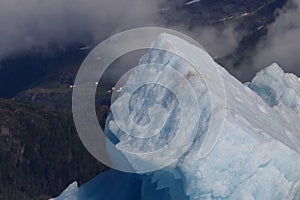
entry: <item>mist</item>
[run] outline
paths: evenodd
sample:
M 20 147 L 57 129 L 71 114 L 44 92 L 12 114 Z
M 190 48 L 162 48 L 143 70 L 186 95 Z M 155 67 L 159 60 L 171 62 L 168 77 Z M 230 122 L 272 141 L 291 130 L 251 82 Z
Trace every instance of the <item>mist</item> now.
M 74 43 L 80 43 L 87 44 L 91 42 L 99 43 L 104 39 L 115 33 L 131 28 L 146 26 L 153 26 L 168 27 L 166 22 L 162 17 L 160 13 L 167 0 L 88 0 L 28 0 L 24 1 L 16 0 L 2 0 L 0 8 L 0 59 L 10 54 L 37 48 L 47 48 L 50 44 L 54 44 L 60 47 L 64 47 Z M 213 27 L 206 27 L 196 28 L 191 31 L 186 32 L 188 25 L 179 24 L 169 27 L 178 31 L 182 31 L 193 37 L 207 49 L 215 58 L 231 52 L 238 44 L 235 38 L 233 26 L 228 27 L 223 30 L 218 30 Z
M 256 50 L 256 53 L 253 59 L 253 65 L 257 71 L 275 62 L 279 64 L 286 72 L 292 72 L 300 75 L 300 66 L 299 68 L 300 59 L 300 0 L 292 0 L 282 9 L 278 11 L 276 20 L 268 28 L 268 33 L 266 37 L 261 41 Z
M 220 29 L 212 26 L 200 26 L 190 29 L 188 24 L 183 24 L 179 20 L 177 24 L 169 25 L 161 14 L 167 3 L 171 3 L 167 0 L 71 0 L 2 0 L 0 7 L 0 60 L 11 54 L 24 52 L 34 49 L 46 49 L 53 44 L 63 48 L 73 44 L 91 44 L 95 45 L 110 36 L 119 32 L 132 28 L 147 26 L 156 26 L 170 28 L 180 31 L 192 37 L 202 45 L 215 59 L 224 57 L 234 52 L 238 47 L 243 34 L 237 31 L 235 25 L 229 23 Z M 278 11 L 276 21 L 267 27 L 268 31 L 267 35 L 260 41 L 256 49 L 251 63 L 249 63 L 236 69 L 232 69 L 231 66 L 224 66 L 236 75 L 237 78 L 246 77 L 245 79 L 249 79 L 249 74 L 253 74 L 257 71 L 275 62 L 282 66 L 284 70 L 300 74 L 299 61 L 300 43 L 298 38 L 300 34 L 300 0 L 293 0 L 282 9 Z
M 25 0 L 2 0 L 0 7 L 0 58 L 10 54 L 34 48 L 46 48 L 50 43 L 54 43 L 59 46 L 63 47 L 73 43 L 87 43 L 91 41 L 100 41 L 112 34 L 125 29 L 141 26 L 159 25 L 158 14 L 158 10 L 162 0 L 93 0 Z

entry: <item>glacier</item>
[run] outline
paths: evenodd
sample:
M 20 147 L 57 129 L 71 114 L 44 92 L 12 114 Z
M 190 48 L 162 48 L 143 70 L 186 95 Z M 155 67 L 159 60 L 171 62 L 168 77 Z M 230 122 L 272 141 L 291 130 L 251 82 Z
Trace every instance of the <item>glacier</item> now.
M 194 88 L 198 107 L 189 107 L 187 111 L 198 115 L 191 115 L 188 121 L 197 121 L 197 126 L 190 126 L 184 121 L 182 125 L 190 130 L 182 130 L 176 147 L 181 148 L 187 146 L 185 154 L 181 154 L 167 167 L 149 173 L 127 173 L 114 170 L 110 170 L 99 175 L 88 183 L 78 187 L 76 182 L 70 185 L 56 200 L 70 199 L 133 200 L 138 199 L 149 200 L 158 199 L 166 200 L 173 199 L 177 200 L 224 199 L 275 200 L 288 199 L 299 200 L 300 194 L 300 79 L 293 74 L 285 73 L 276 63 L 259 72 L 250 83 L 243 84 L 231 75 L 221 66 L 215 62 L 204 50 L 185 41 L 175 36 L 162 33 L 152 45 L 152 49 L 140 59 L 139 65 L 149 66 L 153 63 L 160 64 L 150 70 L 145 68 L 131 72 L 120 94 L 113 102 L 111 107 L 112 111 L 107 120 L 105 134 L 119 149 L 123 158 L 130 163 L 132 168 L 137 170 L 151 166 L 159 166 L 166 158 L 177 153 L 176 148 L 169 148 L 170 154 L 157 154 L 155 158 L 142 153 L 149 151 L 153 152 L 175 138 L 182 111 L 175 92 L 161 85 L 149 84 L 141 87 L 133 93 L 129 92 L 143 81 L 165 79 L 169 85 L 178 88 L 185 88 L 188 84 Z M 128 123 L 128 112 L 119 112 L 127 103 L 134 122 L 142 126 L 147 126 L 152 130 L 161 126 L 157 117 L 165 122 L 160 134 L 144 139 L 133 139 L 131 135 L 124 134 L 124 129 L 120 129 L 120 123 Z M 197 74 L 189 63 L 166 51 L 156 49 L 168 49 L 190 59 L 195 64 L 203 69 L 205 73 Z M 166 73 L 168 65 L 185 76 L 187 83 Z M 132 157 L 131 152 L 142 152 L 139 157 Z M 132 125 L 133 135 L 139 134 L 139 130 Z M 129 93 L 132 97 L 128 102 L 122 101 Z M 118 164 L 118 159 L 114 159 L 108 148 L 108 153 L 112 158 L 112 162 Z M 222 83 L 214 82 L 217 75 L 221 77 Z M 188 102 L 183 102 L 182 106 L 188 106 Z M 213 71 L 213 67 L 217 69 L 218 75 Z M 205 80 L 211 81 L 210 87 Z M 217 128 L 222 123 L 222 130 Z M 182 89 L 183 94 L 188 90 Z M 162 106 L 155 106 L 160 102 Z M 210 100 L 213 95 L 214 101 Z M 166 117 L 161 116 L 167 113 Z

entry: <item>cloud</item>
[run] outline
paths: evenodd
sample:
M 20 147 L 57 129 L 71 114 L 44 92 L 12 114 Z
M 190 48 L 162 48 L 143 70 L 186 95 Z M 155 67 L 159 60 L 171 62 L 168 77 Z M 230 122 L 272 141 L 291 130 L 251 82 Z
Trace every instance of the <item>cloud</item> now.
M 224 57 L 232 53 L 236 50 L 243 35 L 242 31 L 236 31 L 236 25 L 238 24 L 230 23 L 221 26 L 203 25 L 199 25 L 192 28 L 189 27 L 189 24 L 183 24 L 179 22 L 168 27 L 170 28 L 179 31 L 191 37 L 204 47 L 207 52 L 215 59 L 219 58 Z
M 16 0 L 2 0 L 0 8 L 0 58 L 8 54 L 37 47 L 47 47 L 51 43 L 56 43 L 63 47 L 74 42 L 80 42 L 85 43 L 91 40 L 99 42 L 114 33 L 130 28 L 150 25 L 167 27 L 168 22 L 162 16 L 160 12 L 166 3 L 171 4 L 166 0 L 69 0 L 28 0 L 24 1 Z M 230 26 L 220 29 L 209 27 L 195 28 L 187 33 L 191 35 L 203 45 L 210 53 L 216 57 L 222 56 L 232 51 L 238 45 L 235 36 L 234 27 Z M 187 32 L 189 24 L 184 25 L 179 20 L 179 23 L 170 27 L 176 30 Z M 176 13 L 170 13 L 176 15 Z
M 264 68 L 274 62 L 276 62 L 287 71 L 295 73 L 300 75 L 300 70 L 299 66 L 300 62 L 300 19 L 300 0 L 292 0 L 282 9 L 278 13 L 278 15 L 274 23 L 271 24 L 268 28 L 268 33 L 265 39 L 261 41 L 256 50 L 256 54 L 253 59 L 253 65 L 258 69 Z
M 241 33 L 237 32 L 235 29 L 235 25 L 231 24 L 229 24 L 221 28 L 211 27 L 213 26 L 207 27 L 200 27 L 193 29 L 191 35 L 195 35 L 194 36 L 215 59 L 223 57 L 233 52 L 238 47 L 241 36 Z
M 37 49 L 38 51 L 45 49 L 54 44 L 62 47 L 66 47 L 71 44 L 78 43 L 88 44 L 89 43 L 96 44 L 113 34 L 131 28 L 145 26 L 160 26 L 174 29 L 183 32 L 197 40 L 214 58 L 218 58 L 223 57 L 233 52 L 238 46 L 242 34 L 237 32 L 234 24 L 229 23 L 221 27 L 205 26 L 198 26 L 191 29 L 186 20 L 175 20 L 171 23 L 168 21 L 175 16 L 179 19 L 181 15 L 175 8 L 170 12 L 166 9 L 165 13 L 161 14 L 166 6 L 168 7 L 178 5 L 178 1 L 174 2 L 167 0 L 1 0 L 0 11 L 0 59 L 13 53 L 25 52 L 29 49 Z M 168 16 L 164 19 L 164 14 Z
M 0 57 L 12 53 L 36 47 L 47 47 L 49 43 L 54 42 L 64 46 L 79 41 L 83 43 L 90 40 L 94 40 L 99 41 L 111 34 L 127 28 L 157 24 L 158 10 L 163 0 L 70 0 L 28 0 L 24 1 L 16 0 L 1 0 L 0 11 Z

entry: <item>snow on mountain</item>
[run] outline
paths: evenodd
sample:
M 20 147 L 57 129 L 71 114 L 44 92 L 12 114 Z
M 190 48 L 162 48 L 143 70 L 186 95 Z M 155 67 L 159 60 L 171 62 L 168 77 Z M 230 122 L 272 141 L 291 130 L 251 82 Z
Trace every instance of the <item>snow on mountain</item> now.
M 192 0 L 186 3 L 185 4 L 185 5 L 189 5 L 200 2 L 202 0 Z
M 134 199 L 178 199 L 182 200 L 187 199 L 195 200 L 204 199 L 262 199 L 266 200 L 300 199 L 300 128 L 299 124 L 300 90 L 300 80 L 294 75 L 285 73 L 275 64 L 260 72 L 247 87 L 232 76 L 223 68 L 213 61 L 211 57 L 202 49 L 192 45 L 185 41 L 172 35 L 162 34 L 153 44 L 153 49 L 140 59 L 140 64 L 145 64 L 154 68 L 133 71 L 119 96 L 119 100 L 127 96 L 132 89 L 143 81 L 151 80 L 156 76 L 158 81 L 164 79 L 169 82 L 168 86 L 176 86 L 181 89 L 190 84 L 194 89 L 199 107 L 199 115 L 188 118 L 198 122 L 196 127 L 183 124 L 191 129 L 181 131 L 179 148 L 189 144 L 187 151 L 183 154 L 169 167 L 150 173 L 138 175 L 119 172 L 112 170 L 108 172 L 101 174 L 93 180 L 80 187 L 64 193 L 56 199 L 111 199 L 116 195 L 119 200 Z M 134 121 L 143 127 L 151 121 L 151 116 L 159 117 L 162 113 L 155 113 L 154 104 L 161 103 L 161 108 L 156 112 L 168 112 L 166 122 L 159 135 L 145 140 L 134 140 L 119 128 L 117 120 L 127 120 L 128 113 L 119 113 L 120 117 L 110 114 L 107 120 L 106 133 L 109 138 L 114 140 L 120 151 L 133 168 L 137 170 L 144 165 L 158 165 L 169 155 L 176 152 L 176 148 L 170 148 L 171 154 L 159 154 L 157 158 L 144 156 L 132 157 L 127 151 L 143 152 L 152 151 L 160 148 L 174 138 L 179 120 L 181 116 L 182 108 L 176 99 L 168 89 L 161 86 L 145 85 L 132 95 L 129 105 Z M 187 83 L 176 77 L 165 76 L 168 65 L 185 76 Z M 189 59 L 190 63 L 183 62 L 178 56 L 154 49 L 159 47 L 175 50 L 180 55 Z M 112 106 L 112 110 L 118 110 L 127 105 L 121 101 L 116 100 Z M 189 63 L 204 71 L 198 75 Z M 226 117 L 220 133 L 218 128 L 222 122 L 221 117 Z M 218 74 L 222 77 L 223 83 L 216 82 Z M 189 130 L 195 133 L 194 138 L 189 135 Z M 161 65 L 154 67 L 148 63 L 156 63 Z M 220 74 L 214 72 L 215 67 Z M 155 130 L 155 124 L 150 127 Z M 227 92 L 225 97 L 223 91 Z

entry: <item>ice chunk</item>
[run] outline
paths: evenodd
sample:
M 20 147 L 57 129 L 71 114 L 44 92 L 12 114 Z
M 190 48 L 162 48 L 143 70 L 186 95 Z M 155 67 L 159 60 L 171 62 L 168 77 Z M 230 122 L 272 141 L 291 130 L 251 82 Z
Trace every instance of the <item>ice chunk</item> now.
M 300 199 L 300 142 L 299 138 L 300 128 L 298 124 L 300 119 L 298 110 L 300 89 L 299 79 L 293 75 L 284 73 L 279 66 L 275 64 L 259 73 L 247 87 L 233 77 L 223 68 L 214 62 L 203 49 L 196 47 L 181 39 L 171 35 L 163 34 L 153 44 L 154 48 L 159 46 L 168 49 L 176 50 L 178 54 L 187 56 L 192 63 L 203 70 L 201 74 L 195 73 L 190 66 L 174 55 L 163 51 L 151 50 L 141 59 L 140 64 L 158 63 L 167 66 L 157 68 L 152 71 L 148 69 L 136 71 L 130 75 L 119 97 L 125 95 L 142 81 L 153 78 L 155 74 L 164 74 L 169 66 L 186 76 L 188 82 L 195 90 L 200 115 L 192 116 L 198 123 L 196 129 L 180 130 L 184 133 L 191 130 L 195 131 L 195 137 L 180 137 L 181 144 L 190 143 L 188 150 L 183 154 L 169 167 L 147 174 L 140 175 L 119 173 L 113 170 L 100 175 L 68 196 L 60 199 L 164 199 L 189 199 L 193 200 L 206 199 L 262 199 L 267 200 Z M 134 140 L 129 136 L 123 134 L 112 113 L 107 120 L 106 134 L 115 144 L 124 147 L 119 150 L 134 168 L 139 168 L 139 165 L 158 165 L 165 160 L 166 154 L 159 154 L 156 159 L 141 156 L 138 162 L 127 154 L 127 150 L 144 152 L 153 151 L 173 139 L 181 109 L 172 92 L 161 86 L 148 85 L 135 92 L 129 102 L 130 112 L 133 116 L 133 120 L 143 127 L 151 121 L 149 110 L 154 103 L 160 103 L 163 109 L 168 113 L 165 126 L 159 136 L 145 140 Z M 222 78 L 224 85 L 214 81 L 217 75 L 212 71 L 215 67 Z M 167 76 L 170 85 L 180 85 L 179 79 Z M 226 117 L 223 128 L 219 134 L 217 127 L 222 117 Z M 121 109 L 123 103 L 117 102 L 111 109 Z M 120 113 L 119 119 L 126 119 L 127 113 Z M 205 85 L 206 81 L 216 84 Z M 212 134 L 208 134 L 208 129 L 213 130 Z M 160 113 L 151 113 L 157 117 Z M 216 101 L 211 101 L 211 95 Z M 226 97 L 222 94 L 225 89 Z M 226 106 L 222 106 L 225 100 Z
M 60 194 L 59 198 L 55 198 L 58 199 L 67 199 L 75 193 L 75 195 L 78 191 L 78 184 L 76 181 L 72 183 Z M 56 200 L 54 199 L 49 199 L 52 200 Z
M 300 114 L 300 79 L 296 75 L 288 73 L 284 73 L 282 69 L 276 64 L 272 64 L 272 65 L 258 73 L 254 79 L 253 79 L 249 85 L 249 87 L 255 91 L 259 95 L 271 106 L 275 106 L 283 104 L 292 110 L 289 111 Z
M 55 198 L 55 200 L 83 200 L 87 199 L 96 200 L 100 199 L 103 200 L 110 200 L 114 199 L 123 200 L 129 200 L 140 199 L 141 195 L 141 189 L 142 181 L 138 175 L 122 173 L 114 170 L 110 170 L 99 175 L 94 179 L 78 188 L 73 185 L 69 186 L 59 197 Z

